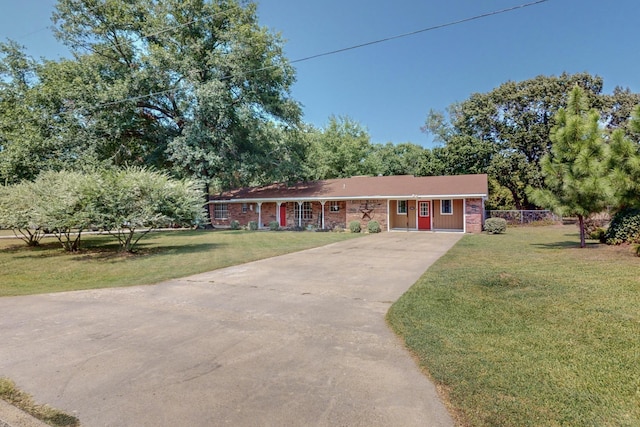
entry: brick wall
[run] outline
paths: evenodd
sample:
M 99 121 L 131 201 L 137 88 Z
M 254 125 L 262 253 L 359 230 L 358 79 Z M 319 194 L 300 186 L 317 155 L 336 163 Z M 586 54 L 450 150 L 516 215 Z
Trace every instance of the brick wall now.
M 337 227 L 347 228 L 351 220 L 360 222 L 362 229 L 366 229 L 368 222 L 372 220 L 378 221 L 382 230 L 387 231 L 387 200 L 350 200 L 337 202 L 338 211 L 331 211 L 331 202 L 326 202 L 324 208 L 325 222 L 325 228 L 330 229 Z M 213 226 L 229 227 L 232 220 L 238 220 L 241 226 L 247 226 L 250 221 L 258 221 L 257 203 L 247 203 L 245 213 L 242 203 L 228 203 L 228 219 L 216 220 L 214 216 L 214 204 L 209 205 L 210 213 Z M 483 225 L 483 202 L 481 198 L 467 199 L 465 211 L 466 231 L 470 233 L 481 233 Z M 273 202 L 261 204 L 261 226 L 266 229 L 271 221 L 278 221 L 277 203 Z M 306 227 L 310 225 L 320 228 L 322 224 L 321 219 L 322 206 L 320 202 L 311 202 L 312 212 L 311 219 L 302 219 L 302 226 Z M 298 226 L 298 219 L 295 215 L 295 202 L 286 202 L 287 216 L 286 227 L 291 228 Z
M 332 202 L 325 202 L 325 228 L 329 229 L 340 228 L 346 228 L 346 202 L 340 201 L 334 203 L 337 205 L 338 211 L 331 211 Z
M 210 209 L 211 221 L 214 226 L 230 226 L 231 221 L 235 220 L 239 221 L 240 225 L 246 226 L 251 221 L 258 221 L 257 204 L 255 203 L 248 203 L 244 204 L 240 203 L 227 203 L 228 215 L 228 219 L 215 219 L 215 208 L 213 204 L 210 204 Z M 246 208 L 247 211 L 243 212 L 243 204 Z
M 466 226 L 466 233 L 478 233 L 482 232 L 483 222 L 483 215 L 484 211 L 482 199 L 478 198 L 479 199 L 467 199 L 466 202 L 465 216 Z
M 209 213 L 211 221 L 212 226 L 229 226 L 230 224 L 230 220 L 229 218 L 225 219 L 215 219 L 215 206 L 213 203 L 209 204 Z M 230 204 L 228 204 L 228 207 L 230 207 Z
M 261 214 L 261 220 L 263 228 L 268 228 L 270 223 L 274 221 L 278 221 L 277 212 L 277 205 L 274 201 L 274 203 L 262 203 L 261 208 L 262 213 Z
M 387 231 L 387 200 L 351 200 L 346 202 L 346 228 L 351 221 L 359 221 L 363 230 L 366 230 L 369 221 L 375 220 L 379 223 L 382 231 Z M 368 215 L 364 214 L 368 211 Z

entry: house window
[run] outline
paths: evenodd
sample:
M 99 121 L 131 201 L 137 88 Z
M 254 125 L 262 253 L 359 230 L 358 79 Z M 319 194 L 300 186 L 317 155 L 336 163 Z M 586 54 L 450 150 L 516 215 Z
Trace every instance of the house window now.
M 419 215 L 422 217 L 428 217 L 429 215 L 429 202 L 421 202 L 419 208 L 420 206 L 420 211 Z
M 406 215 L 407 213 L 407 201 L 403 200 L 399 201 L 397 201 L 397 214 L 402 215 Z
M 229 219 L 228 218 L 228 204 L 224 203 L 220 203 L 222 204 L 215 204 L 214 207 L 214 219 L 219 220 Z
M 340 211 L 340 207 L 339 202 L 335 201 L 332 201 L 330 205 L 330 212 L 338 212 Z
M 441 200 L 440 204 L 441 208 L 441 214 L 444 215 L 452 215 L 453 213 L 453 201 L 450 199 L 444 199 L 446 200 Z
M 247 203 L 243 203 L 242 206 L 242 213 L 247 213 L 248 209 L 248 205 Z
M 308 220 L 312 219 L 312 209 L 311 202 L 303 202 L 302 205 L 302 219 L 304 220 Z M 294 214 L 296 219 L 300 218 L 300 204 L 296 202 L 295 204 L 294 202 Z

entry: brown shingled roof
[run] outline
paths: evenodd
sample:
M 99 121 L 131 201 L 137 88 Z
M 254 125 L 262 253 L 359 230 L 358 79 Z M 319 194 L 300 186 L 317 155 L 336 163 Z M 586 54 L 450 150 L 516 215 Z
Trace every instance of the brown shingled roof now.
M 210 200 L 221 201 L 250 201 L 318 199 L 334 200 L 355 199 L 373 199 L 378 198 L 387 199 L 449 197 L 447 198 L 466 197 L 488 197 L 488 183 L 486 174 L 469 175 L 416 177 L 409 175 L 387 176 L 358 176 L 349 178 L 335 179 L 298 183 L 293 185 L 275 184 L 259 187 L 251 187 L 234 190 L 211 196 Z

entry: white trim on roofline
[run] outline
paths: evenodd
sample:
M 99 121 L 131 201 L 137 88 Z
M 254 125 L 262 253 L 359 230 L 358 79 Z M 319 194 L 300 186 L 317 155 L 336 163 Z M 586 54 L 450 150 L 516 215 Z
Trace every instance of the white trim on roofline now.
M 408 195 L 386 196 L 377 195 L 361 196 L 354 196 L 330 197 L 326 196 L 306 197 L 257 198 L 219 199 L 209 200 L 207 204 L 224 203 L 252 203 L 287 202 L 326 201 L 368 200 L 374 199 L 389 200 L 409 200 L 426 199 L 430 200 L 451 199 L 480 198 L 487 198 L 487 193 L 477 193 L 479 194 L 431 195 L 418 195 L 414 194 Z

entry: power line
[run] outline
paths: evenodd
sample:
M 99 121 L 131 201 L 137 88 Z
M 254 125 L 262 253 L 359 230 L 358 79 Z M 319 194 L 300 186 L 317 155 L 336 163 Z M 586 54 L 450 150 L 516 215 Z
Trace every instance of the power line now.
M 289 61 L 290 64 L 303 62 L 323 57 L 361 48 L 368 46 L 415 35 L 476 20 L 509 12 L 548 2 L 550 0 L 539 0 L 518 5 L 512 7 L 486 13 L 421 29 L 389 37 L 368 42 L 343 48 L 309 56 Z M 95 107 L 115 105 L 121 103 L 169 93 L 179 89 L 171 89 L 144 95 L 136 96 L 101 104 Z M 267 70 L 278 67 L 276 65 L 272 65 L 246 71 L 245 74 L 249 74 Z M 228 75 L 220 78 L 220 80 L 227 80 L 232 77 Z
M 50 30 L 54 28 L 53 26 L 46 26 L 32 31 L 23 35 L 17 37 L 17 39 L 21 39 L 26 38 L 32 35 L 36 34 L 45 30 Z M 102 4 L 96 4 L 95 6 L 91 7 L 88 8 L 88 11 L 93 12 L 97 10 Z
M 453 26 L 468 22 L 485 18 L 541 4 L 550 0 L 537 0 L 535 1 L 477 15 L 409 32 L 342 48 L 321 53 L 289 61 L 290 64 L 303 62 L 348 51 L 415 35 L 426 32 Z M 86 107 L 89 111 L 126 102 L 135 101 L 178 91 L 181 89 L 174 88 L 142 95 L 138 95 Z M 271 65 L 250 70 L 244 72 L 244 74 L 254 73 L 279 67 L 276 65 Z M 161 32 L 169 31 L 173 28 L 179 28 L 192 22 L 187 23 L 165 28 Z M 230 75 L 225 75 L 219 80 L 227 80 L 233 77 Z M 156 35 L 151 33 L 149 36 Z M 218 13 L 224 13 L 225 11 Z
M 425 28 L 410 32 L 389 37 L 364 43 L 347 47 L 318 54 L 290 61 L 290 63 L 296 63 L 310 60 L 339 53 L 389 41 L 443 28 L 460 24 L 487 17 L 509 12 L 520 9 L 540 4 L 550 0 L 538 0 L 536 1 L 519 5 L 504 9 L 486 13 L 434 26 Z

